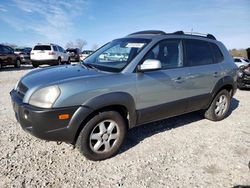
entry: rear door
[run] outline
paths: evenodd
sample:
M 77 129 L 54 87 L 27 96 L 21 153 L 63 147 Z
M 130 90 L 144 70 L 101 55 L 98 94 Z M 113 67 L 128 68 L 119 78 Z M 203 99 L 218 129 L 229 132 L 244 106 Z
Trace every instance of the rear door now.
M 4 64 L 8 63 L 7 62 L 7 55 L 5 53 L 3 46 L 0 46 L 0 62 Z
M 187 105 L 187 101 L 186 92 L 188 84 L 187 80 L 188 72 L 183 63 L 183 54 L 182 41 L 180 40 L 170 39 L 172 40 L 165 40 L 160 42 L 151 50 L 147 54 L 142 61 L 142 62 L 147 59 L 155 59 L 160 60 L 162 65 L 162 69 L 160 70 L 144 72 L 145 73 L 137 73 L 137 90 L 136 107 L 139 113 L 139 118 L 138 123 L 144 123 L 164 118 L 181 114 L 185 112 Z
M 4 58 L 4 64 L 8 65 L 12 65 L 15 64 L 16 60 L 16 55 L 14 54 L 14 50 L 11 48 L 6 46 L 2 46 L 3 53 L 4 55 L 3 54 Z
M 191 40 L 187 39 L 184 40 L 185 52 L 185 60 L 188 67 L 189 74 L 188 79 L 189 77 L 189 88 L 191 89 L 186 91 L 188 96 L 190 96 L 188 107 L 188 111 L 193 111 L 198 110 L 207 106 L 211 99 L 212 95 L 212 91 L 216 84 L 222 77 L 222 70 L 219 63 L 223 61 L 223 56 L 219 59 L 215 57 L 215 51 L 216 45 L 212 43 L 200 40 Z

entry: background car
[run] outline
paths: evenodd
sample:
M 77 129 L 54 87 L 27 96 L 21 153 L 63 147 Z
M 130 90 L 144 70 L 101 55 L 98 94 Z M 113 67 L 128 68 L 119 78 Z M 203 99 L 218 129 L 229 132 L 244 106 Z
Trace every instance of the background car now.
M 78 48 L 69 48 L 66 50 L 68 53 L 70 58 L 70 62 L 79 62 L 80 60 L 80 49 Z
M 19 56 L 15 54 L 13 49 L 11 47 L 3 45 L 0 44 L 0 69 L 4 66 L 10 65 L 14 65 L 16 68 L 20 68 L 21 62 Z
M 87 57 L 95 51 L 89 50 L 85 50 L 81 52 L 83 53 L 80 54 L 80 59 L 81 61 L 85 59 Z
M 244 66 L 248 66 L 246 65 L 250 64 L 249 60 L 242 57 L 234 57 L 233 60 L 234 58 L 234 63 L 239 67 Z
M 250 64 L 246 66 L 241 66 L 239 69 L 237 77 L 237 84 L 239 89 L 250 88 Z
M 120 53 L 110 53 L 108 57 L 108 60 L 115 61 L 122 61 L 126 60 L 126 59 L 125 55 L 124 55 Z
M 20 57 L 21 63 L 30 63 L 30 53 L 32 49 L 33 48 L 27 47 L 16 47 L 18 48 L 14 48 L 14 53 L 18 55 Z
M 61 46 L 54 44 L 38 44 L 32 49 L 31 54 L 31 60 L 33 67 L 38 67 L 38 66 L 43 64 L 54 65 L 59 65 L 63 63 L 71 64 L 70 63 L 70 59 L 69 55 Z

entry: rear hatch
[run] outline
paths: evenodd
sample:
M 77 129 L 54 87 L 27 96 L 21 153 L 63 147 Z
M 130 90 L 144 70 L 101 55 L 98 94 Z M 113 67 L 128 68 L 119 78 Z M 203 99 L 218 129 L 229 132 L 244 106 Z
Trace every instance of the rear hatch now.
M 36 45 L 31 52 L 31 56 L 30 54 L 32 60 L 45 60 L 54 59 L 55 53 L 54 51 L 53 53 L 51 46 L 49 45 Z

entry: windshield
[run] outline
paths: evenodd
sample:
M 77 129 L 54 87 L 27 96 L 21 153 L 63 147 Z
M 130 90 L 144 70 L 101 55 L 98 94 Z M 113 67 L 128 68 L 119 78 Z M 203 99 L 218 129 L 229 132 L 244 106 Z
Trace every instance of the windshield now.
M 133 59 L 150 41 L 149 39 L 124 38 L 126 39 L 118 39 L 111 42 L 107 44 L 94 53 L 84 60 L 83 64 L 89 65 L 103 71 L 114 72 L 119 72 L 129 64 Z

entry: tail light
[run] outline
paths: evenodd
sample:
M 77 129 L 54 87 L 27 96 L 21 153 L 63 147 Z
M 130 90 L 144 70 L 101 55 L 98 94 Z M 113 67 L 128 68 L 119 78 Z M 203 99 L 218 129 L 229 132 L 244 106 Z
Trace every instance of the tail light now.
M 55 52 L 50 52 L 47 54 L 51 55 L 55 55 Z

